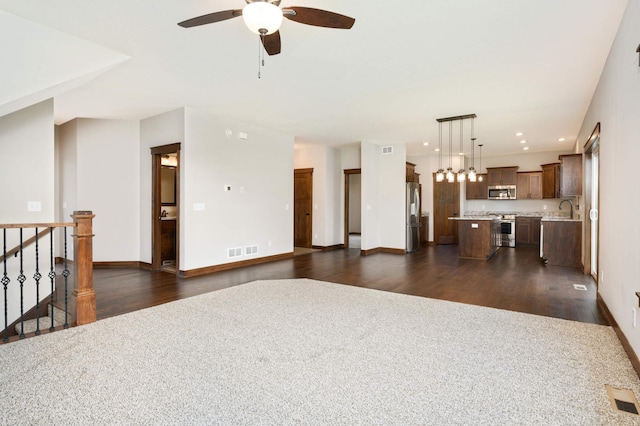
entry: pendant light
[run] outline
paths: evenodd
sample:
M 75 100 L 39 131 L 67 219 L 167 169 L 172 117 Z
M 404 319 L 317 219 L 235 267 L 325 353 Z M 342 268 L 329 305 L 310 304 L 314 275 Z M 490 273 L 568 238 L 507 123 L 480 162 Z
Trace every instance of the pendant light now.
M 475 169 L 475 142 L 476 138 L 474 136 L 474 118 L 472 118 L 471 121 L 471 130 L 472 152 L 472 160 L 471 165 L 469 168 L 468 177 L 470 182 L 476 182 L 477 178 L 476 172 Z
M 479 168 L 480 174 L 482 171 L 482 167 L 481 163 L 482 157 L 482 148 L 483 144 L 479 144 Z M 481 182 L 483 181 L 483 176 L 481 175 L 478 176 L 478 181 Z
M 439 122 L 439 168 L 436 173 L 436 181 L 441 183 L 444 179 L 444 171 L 442 168 L 442 122 Z
M 455 176 L 453 172 L 452 165 L 452 121 L 449 121 L 449 166 L 447 169 L 446 177 L 448 182 L 450 183 L 454 183 L 455 181 Z
M 459 170 L 457 174 L 457 181 L 460 182 L 466 181 L 465 180 L 464 157 L 463 138 L 463 124 L 464 120 L 462 118 L 460 121 L 460 148 L 459 152 L 460 160 L 460 166 Z

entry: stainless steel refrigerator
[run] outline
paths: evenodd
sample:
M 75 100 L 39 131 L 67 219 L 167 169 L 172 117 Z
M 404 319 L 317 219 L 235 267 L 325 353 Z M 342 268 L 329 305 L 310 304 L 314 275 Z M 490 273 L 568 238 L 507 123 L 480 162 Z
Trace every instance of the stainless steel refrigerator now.
M 419 184 L 410 182 L 406 184 L 406 252 L 412 252 L 420 249 L 421 245 L 420 238 L 420 205 Z

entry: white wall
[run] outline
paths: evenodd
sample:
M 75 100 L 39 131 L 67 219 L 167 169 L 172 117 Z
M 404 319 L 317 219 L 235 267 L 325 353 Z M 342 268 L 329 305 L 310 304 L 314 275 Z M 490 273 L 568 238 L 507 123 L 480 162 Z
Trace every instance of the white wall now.
M 600 209 L 599 213 L 600 237 L 599 292 L 636 353 L 640 356 L 640 332 L 632 324 L 633 310 L 639 310 L 635 292 L 640 291 L 640 222 L 634 217 L 640 210 L 640 193 L 637 188 L 637 175 L 640 146 L 638 139 L 640 132 L 640 71 L 638 54 L 636 49 L 640 40 L 640 0 L 629 0 L 626 12 L 580 131 L 577 143 L 580 152 L 597 123 L 601 122 L 600 153 Z
M 54 222 L 55 215 L 54 196 L 55 173 L 54 168 L 54 134 L 53 101 L 48 100 L 0 118 L 0 193 L 2 197 L 0 204 L 0 224 L 23 223 Z M 20 316 L 20 287 L 17 278 L 20 273 L 19 258 L 11 257 L 7 259 L 7 276 L 11 281 L 8 287 L 8 323 L 12 322 Z M 24 305 L 27 310 L 36 304 L 35 280 L 32 278 L 35 272 L 35 245 L 24 250 L 23 270 L 27 279 L 24 283 Z M 38 242 L 41 255 L 39 267 L 45 277 L 50 266 L 48 260 L 50 247 L 47 238 Z M 19 230 L 10 228 L 7 232 L 7 250 L 11 249 L 19 244 Z M 39 201 L 42 209 L 36 212 L 27 211 L 28 201 Z M 23 230 L 23 241 L 35 235 L 34 229 Z M 41 280 L 41 299 L 47 296 L 46 285 Z
M 294 169 L 313 168 L 313 186 L 312 245 L 326 247 L 342 243 L 343 237 L 339 230 L 343 227 L 341 223 L 341 177 L 342 172 L 340 152 L 333 148 L 316 144 L 306 144 L 302 142 L 296 142 L 294 149 Z
M 367 250 L 380 247 L 398 249 L 406 248 L 405 235 L 405 204 L 406 150 L 404 144 L 375 141 L 362 141 L 361 146 L 361 156 L 362 172 L 361 176 L 363 213 L 362 218 L 362 249 Z M 382 146 L 393 146 L 394 154 L 382 155 Z
M 0 118 L 0 192 L 2 199 L 0 206 L 0 223 L 18 223 L 53 222 L 55 213 L 54 200 L 54 137 L 53 100 L 48 100 Z M 28 212 L 27 207 L 29 201 L 40 201 L 41 208 L 40 212 Z
M 184 241 L 181 247 L 181 271 L 261 257 L 293 252 L 293 137 L 251 125 L 217 117 L 203 111 L 185 108 L 185 136 L 181 157 L 181 194 L 182 200 L 181 219 Z M 229 259 L 227 255 L 229 248 L 244 247 L 258 244 L 258 254 Z M 237 138 L 240 132 L 247 133 L 248 139 L 244 140 Z M 204 205 L 204 210 L 194 210 L 194 204 Z M 231 185 L 232 191 L 224 192 L 224 185 Z M 225 136 L 225 130 L 232 130 L 232 136 Z
M 138 120 L 122 120 L 88 119 L 77 119 L 77 204 L 73 206 L 66 204 L 70 211 L 79 210 L 91 210 L 95 215 L 93 222 L 93 258 L 95 262 L 108 261 L 138 261 L 140 256 L 140 178 L 140 167 L 139 148 L 140 128 Z
M 140 121 L 139 166 L 139 216 L 140 230 L 139 235 L 140 261 L 151 264 L 152 258 L 152 157 L 150 148 L 184 141 L 184 130 L 185 112 L 183 107 L 182 108 L 145 119 Z M 180 240 L 179 245 L 180 259 L 183 259 L 184 235 L 184 221 L 180 221 Z M 180 185 L 180 206 L 182 212 L 184 208 L 184 183 L 181 178 Z

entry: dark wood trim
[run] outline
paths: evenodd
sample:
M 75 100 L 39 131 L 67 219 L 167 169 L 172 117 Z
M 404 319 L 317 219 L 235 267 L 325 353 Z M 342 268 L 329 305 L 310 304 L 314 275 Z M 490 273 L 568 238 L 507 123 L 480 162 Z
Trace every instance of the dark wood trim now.
M 336 245 L 326 246 L 321 246 L 313 245 L 312 248 L 324 251 L 330 251 L 335 250 L 342 249 L 346 248 L 344 244 L 334 244 Z
M 0 338 L 0 345 L 9 343 L 21 340 L 18 334 L 14 334 L 9 336 L 9 342 L 3 342 Z M 49 328 L 50 324 L 49 326 L 41 328 L 40 335 L 48 334 L 52 332 Z M 53 332 L 60 331 L 65 329 L 64 325 L 60 325 L 55 327 Z M 35 332 L 31 333 L 26 333 L 24 338 L 28 338 L 36 336 Z M 69 322 L 69 327 L 74 327 L 78 325 L 75 323 Z M 15 332 L 15 327 L 14 330 Z
M 152 197 L 151 201 L 152 205 L 151 211 L 152 219 L 152 257 L 151 266 L 152 270 L 161 270 L 162 263 L 161 254 L 161 245 L 162 237 L 160 213 L 162 209 L 160 181 L 161 183 L 161 155 L 166 154 L 177 153 L 176 180 L 175 187 L 176 193 L 175 197 L 176 205 L 176 264 L 179 268 L 180 262 L 180 248 L 179 244 L 180 240 L 180 174 L 181 176 L 180 162 L 181 142 L 174 143 L 150 148 L 152 163 Z
M 589 138 L 585 144 L 584 147 L 584 151 L 588 151 L 597 138 L 598 139 L 600 138 L 599 137 L 601 129 L 601 123 L 597 122 Z
M 94 268 L 100 268 L 104 269 L 109 268 L 119 268 L 132 267 L 145 269 L 150 268 L 150 264 L 138 261 L 98 261 L 93 263 Z
M 343 237 L 344 241 L 343 248 L 349 248 L 349 238 L 348 240 L 349 232 L 349 199 L 350 195 L 349 186 L 349 181 L 350 175 L 355 174 L 361 174 L 361 168 L 355 169 L 344 169 L 344 218 L 343 227 L 344 235 Z
M 366 256 L 371 255 L 377 253 L 383 253 L 398 254 L 405 255 L 406 251 L 403 249 L 390 248 L 382 247 L 376 247 L 376 248 L 365 250 L 361 250 L 361 254 L 362 256 Z
M 179 152 L 181 148 L 181 144 L 180 142 L 176 142 L 176 143 L 159 146 L 153 147 L 150 148 L 151 154 L 154 155 L 168 154 L 172 153 Z
M 294 169 L 294 175 L 296 174 L 300 174 L 313 173 L 314 168 L 303 168 L 301 169 Z
M 290 258 L 294 256 L 294 252 L 289 252 L 276 255 L 268 256 L 260 258 L 252 259 L 229 263 L 193 269 L 185 271 L 179 271 L 179 276 L 183 278 L 188 278 L 223 271 L 245 267 L 264 263 L 277 261 Z
M 607 319 L 610 323 L 625 351 L 638 377 L 640 377 L 640 360 L 630 344 L 628 340 L 614 318 L 605 302 L 602 298 L 598 292 L 597 297 L 597 302 L 598 306 L 603 314 Z

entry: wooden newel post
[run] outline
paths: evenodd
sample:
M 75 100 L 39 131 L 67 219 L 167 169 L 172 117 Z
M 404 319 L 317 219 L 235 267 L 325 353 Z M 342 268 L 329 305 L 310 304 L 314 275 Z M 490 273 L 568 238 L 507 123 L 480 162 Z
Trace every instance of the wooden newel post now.
M 75 278 L 75 286 L 72 297 L 75 299 L 76 313 L 76 324 L 81 325 L 91 323 L 96 321 L 96 297 L 93 285 L 93 266 L 92 243 L 93 238 L 92 227 L 92 219 L 96 216 L 90 211 L 75 211 L 71 216 L 76 224 L 74 239 L 74 246 L 75 266 L 74 270 Z

